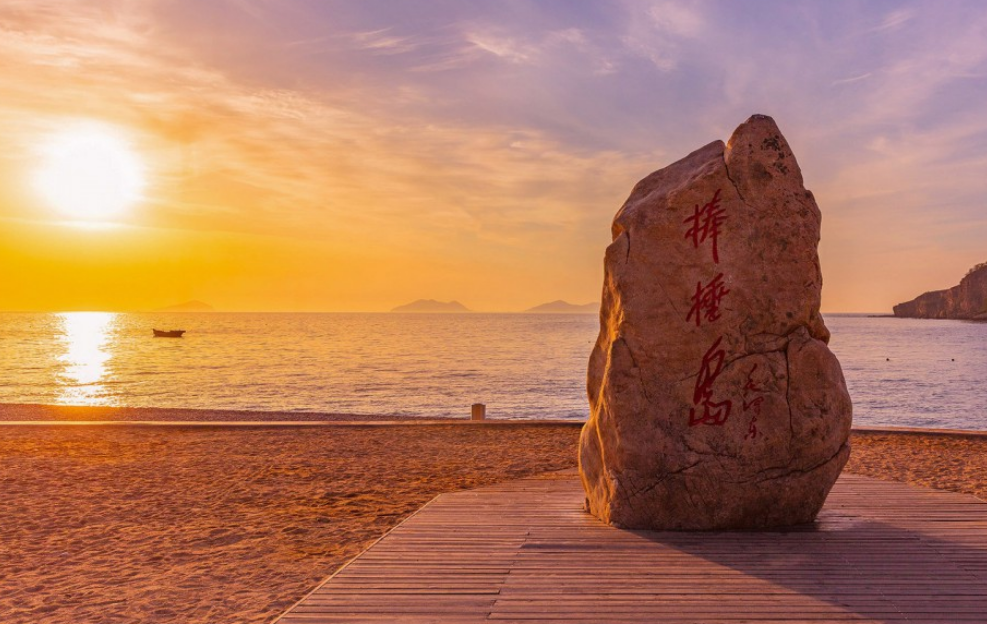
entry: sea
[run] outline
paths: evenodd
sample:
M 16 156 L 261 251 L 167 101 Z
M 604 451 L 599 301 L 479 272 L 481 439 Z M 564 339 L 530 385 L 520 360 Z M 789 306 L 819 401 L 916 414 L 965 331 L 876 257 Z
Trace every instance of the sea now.
M 588 416 L 585 383 L 587 360 L 599 329 L 596 314 L 199 313 L 0 313 L 0 403 L 217 409 L 283 412 L 307 417 L 320 413 L 467 419 L 472 403 L 485 403 L 488 418 L 585 420 Z M 841 362 L 853 402 L 855 425 L 987 430 L 984 390 L 987 385 L 987 323 L 902 319 L 884 316 L 839 314 L 823 317 L 832 333 L 831 347 Z M 187 330 L 183 338 L 153 338 L 151 328 Z

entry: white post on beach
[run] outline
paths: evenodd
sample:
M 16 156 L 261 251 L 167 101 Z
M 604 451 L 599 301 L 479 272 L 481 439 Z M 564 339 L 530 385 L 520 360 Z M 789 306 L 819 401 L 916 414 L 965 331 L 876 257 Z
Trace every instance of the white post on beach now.
M 476 403 L 471 405 L 471 420 L 485 420 L 485 404 Z

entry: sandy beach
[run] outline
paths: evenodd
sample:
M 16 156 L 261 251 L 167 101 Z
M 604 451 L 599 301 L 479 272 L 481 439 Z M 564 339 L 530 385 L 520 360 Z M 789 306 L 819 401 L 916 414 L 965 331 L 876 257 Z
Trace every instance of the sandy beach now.
M 570 425 L 473 426 L 458 424 L 426 426 L 413 423 L 395 426 L 341 426 L 310 428 L 260 427 L 0 426 L 0 482 L 4 496 L 0 524 L 5 530 L 0 546 L 0 610 L 4 623 L 151 622 L 268 622 L 387 530 L 439 493 L 576 466 L 577 427 Z M 987 496 L 987 437 L 894 433 L 855 433 L 849 472 Z M 32 409 L 17 408 L 21 421 Z M 84 408 L 73 415 L 85 420 Z

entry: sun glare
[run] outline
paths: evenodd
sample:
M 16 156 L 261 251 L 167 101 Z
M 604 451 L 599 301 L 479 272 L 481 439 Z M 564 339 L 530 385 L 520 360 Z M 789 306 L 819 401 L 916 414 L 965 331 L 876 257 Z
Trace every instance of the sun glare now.
M 71 219 L 83 221 L 102 221 L 121 215 L 141 199 L 145 181 L 143 163 L 124 136 L 112 127 L 92 124 L 63 131 L 54 135 L 41 146 L 42 161 L 34 177 L 35 188 L 56 211 Z
M 107 364 L 112 357 L 110 347 L 117 317 L 115 313 L 89 312 L 75 312 L 58 314 L 62 324 L 62 333 L 66 351 L 58 358 L 64 367 L 60 376 L 60 394 L 58 402 L 62 404 L 79 405 L 96 405 L 107 404 L 105 383 L 108 372 Z

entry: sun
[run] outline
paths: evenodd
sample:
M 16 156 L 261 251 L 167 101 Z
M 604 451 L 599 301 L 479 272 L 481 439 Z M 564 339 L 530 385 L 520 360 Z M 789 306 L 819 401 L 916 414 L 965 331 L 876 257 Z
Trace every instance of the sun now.
M 86 124 L 61 131 L 50 136 L 40 147 L 41 162 L 34 176 L 34 186 L 51 207 L 72 220 L 87 221 L 104 221 L 122 215 L 141 199 L 145 183 L 143 162 L 123 133 L 110 126 L 98 124 Z

